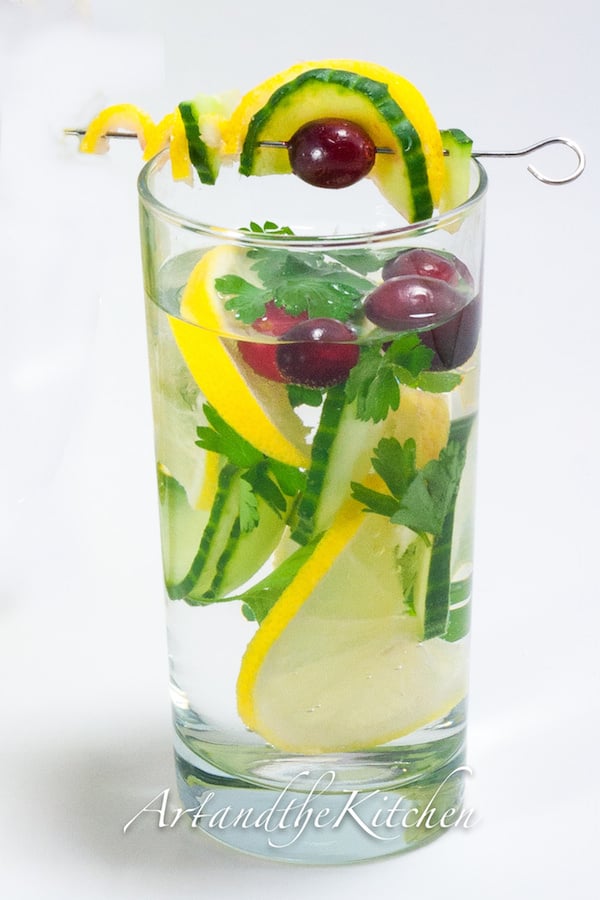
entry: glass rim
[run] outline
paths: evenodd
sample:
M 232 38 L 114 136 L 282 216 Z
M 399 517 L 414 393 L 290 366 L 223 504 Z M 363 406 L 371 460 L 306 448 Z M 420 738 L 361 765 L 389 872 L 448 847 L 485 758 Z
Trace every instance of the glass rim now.
M 145 164 L 138 175 L 137 186 L 140 201 L 166 222 L 216 241 L 252 246 L 287 247 L 301 247 L 306 249 L 312 246 L 324 247 L 352 247 L 384 243 L 421 235 L 453 226 L 472 208 L 478 205 L 485 195 L 488 187 L 487 173 L 480 161 L 472 157 L 471 161 L 478 173 L 478 183 L 474 191 L 465 202 L 448 211 L 414 223 L 380 230 L 330 235 L 288 235 L 260 233 L 222 226 L 208 224 L 177 211 L 161 201 L 150 188 L 150 178 L 164 167 L 168 159 L 168 149 L 164 149 Z

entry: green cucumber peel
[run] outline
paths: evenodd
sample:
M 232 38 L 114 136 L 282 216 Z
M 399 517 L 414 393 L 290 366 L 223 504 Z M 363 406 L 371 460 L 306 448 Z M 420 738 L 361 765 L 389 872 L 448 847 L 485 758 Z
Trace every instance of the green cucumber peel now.
M 449 442 L 455 442 L 460 448 L 460 469 L 441 531 L 433 540 L 422 619 L 424 641 L 434 637 L 443 637 L 449 629 L 450 608 L 452 601 L 451 558 L 456 502 L 460 485 L 460 477 L 464 468 L 467 445 L 474 420 L 474 415 L 453 421 L 450 429 Z
M 401 108 L 391 96 L 385 84 L 355 73 L 329 68 L 317 68 L 303 73 L 275 90 L 268 101 L 251 119 L 240 157 L 239 170 L 242 175 L 256 175 L 257 150 L 265 129 L 273 116 L 291 102 L 296 93 L 307 87 L 316 98 L 319 87 L 354 93 L 369 101 L 375 115 L 384 120 L 395 141 L 395 149 L 404 163 L 403 170 L 398 166 L 398 177 L 406 183 L 406 195 L 403 199 L 411 207 L 406 211 L 409 221 L 427 220 L 432 215 L 433 206 L 425 157 L 419 135 Z
M 202 535 L 198 549 L 187 574 L 179 583 L 167 587 L 168 595 L 172 600 L 186 598 L 188 602 L 195 602 L 188 599 L 188 595 L 193 591 L 205 570 L 209 571 L 211 567 L 216 565 L 221 555 L 217 548 L 218 539 L 223 530 L 224 521 L 227 516 L 227 511 L 231 504 L 233 490 L 237 492 L 239 474 L 236 467 L 229 463 L 224 466 L 219 475 L 217 488 L 209 519 Z M 219 554 L 213 563 L 215 552 Z
M 318 428 L 313 441 L 310 466 L 306 478 L 306 486 L 297 507 L 295 524 L 292 531 L 292 539 L 301 544 L 307 544 L 315 534 L 319 508 L 322 502 L 324 489 L 332 460 L 332 448 L 339 433 L 339 425 L 346 402 L 344 386 L 338 385 L 327 390 Z
M 219 167 L 217 153 L 209 147 L 202 138 L 200 131 L 198 106 L 192 101 L 182 101 L 178 106 L 184 126 L 187 141 L 190 160 L 202 183 L 212 185 L 216 183 Z

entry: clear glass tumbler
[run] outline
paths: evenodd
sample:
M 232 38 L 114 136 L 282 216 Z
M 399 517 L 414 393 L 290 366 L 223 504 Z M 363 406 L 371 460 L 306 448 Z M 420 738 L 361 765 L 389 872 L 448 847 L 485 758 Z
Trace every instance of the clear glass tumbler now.
M 473 161 L 470 200 L 442 216 L 407 227 L 368 180 L 340 192 L 311 188 L 293 177 L 245 178 L 225 168 L 214 187 L 175 183 L 165 154 L 148 163 L 139 177 L 141 226 L 178 784 L 192 826 L 239 850 L 278 860 L 326 864 L 375 858 L 411 849 L 466 821 L 462 806 L 472 569 L 473 502 L 486 172 Z

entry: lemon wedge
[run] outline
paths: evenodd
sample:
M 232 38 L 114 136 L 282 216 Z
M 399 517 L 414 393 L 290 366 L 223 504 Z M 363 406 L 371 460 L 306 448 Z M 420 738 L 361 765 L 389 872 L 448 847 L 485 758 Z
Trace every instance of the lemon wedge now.
M 243 656 L 237 688 L 238 711 L 245 724 L 274 746 L 285 751 L 309 754 L 349 751 L 376 746 L 407 734 L 445 715 L 465 696 L 467 679 L 464 647 L 437 638 L 420 643 L 416 619 L 405 610 L 396 558 L 415 536 L 402 526 L 394 526 L 382 516 L 361 513 L 359 504 L 349 500 L 312 554 L 263 621 Z
M 221 301 L 214 287 L 215 279 L 223 275 L 235 273 L 252 280 L 244 251 L 240 248 L 225 245 L 210 249 L 195 266 L 184 290 L 181 303 L 182 320 L 171 316 L 169 321 L 178 348 L 202 394 L 228 424 L 255 447 L 270 457 L 297 467 L 307 465 L 309 460 L 305 442 L 305 429 L 290 405 L 285 386 L 260 378 L 241 358 L 235 340 L 220 336 L 229 329 L 220 309 Z

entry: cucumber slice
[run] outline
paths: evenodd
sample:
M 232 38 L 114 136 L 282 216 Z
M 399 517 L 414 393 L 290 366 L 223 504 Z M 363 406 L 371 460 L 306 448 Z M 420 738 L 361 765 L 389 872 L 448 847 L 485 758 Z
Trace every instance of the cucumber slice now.
M 360 421 L 356 415 L 356 404 L 347 402 L 343 385 L 338 385 L 328 390 L 323 407 L 320 422 L 313 442 L 310 467 L 307 474 L 307 484 L 297 509 L 297 520 L 292 532 L 292 539 L 304 545 L 329 527 L 351 490 L 351 482 L 362 480 L 371 468 L 371 456 L 384 430 L 384 422 Z
M 200 110 L 194 101 L 184 101 L 178 104 L 185 130 L 190 160 L 203 184 L 215 185 L 220 165 L 219 155 L 217 150 L 208 146 L 201 136 L 200 123 Z
M 200 597 L 204 601 L 221 598 L 243 585 L 258 572 L 271 555 L 281 540 L 286 524 L 286 514 L 278 515 L 262 498 L 258 498 L 259 523 L 252 531 L 244 533 L 240 531 L 239 516 L 234 522 L 230 534 L 215 568 L 215 572 L 210 588 Z M 195 588 L 190 595 L 193 599 L 198 597 L 199 591 Z
M 185 492 L 173 479 L 169 479 L 171 501 L 165 508 L 163 531 L 163 544 L 166 548 L 165 578 L 169 597 L 173 599 L 183 599 L 192 604 L 203 604 L 212 602 L 244 584 L 259 571 L 281 539 L 286 525 L 287 509 L 280 517 L 262 498 L 258 498 L 259 522 L 251 532 L 242 532 L 240 528 L 239 507 L 240 470 L 228 463 L 221 470 L 210 515 L 192 510 L 188 505 Z
M 346 118 L 362 127 L 377 146 L 389 147 L 393 154 L 378 154 L 370 175 L 388 201 L 411 222 L 426 219 L 432 214 L 433 205 L 424 153 L 418 133 L 401 108 L 392 97 L 384 83 L 348 71 L 324 68 L 306 71 L 275 90 L 267 102 L 251 119 L 241 153 L 239 171 L 245 175 L 286 174 L 292 170 L 286 152 L 259 146 L 260 142 L 289 140 L 300 127 L 310 121 L 329 116 Z
M 234 465 L 226 464 L 220 472 L 216 492 L 209 518 L 187 572 L 179 582 L 168 586 L 168 592 L 171 599 L 188 598 L 194 592 L 195 597 L 201 597 L 204 592 L 210 588 L 219 559 L 228 540 L 239 510 L 238 488 L 239 472 Z
M 158 471 L 159 507 L 164 577 L 168 591 L 185 577 L 194 558 L 208 519 L 208 511 L 191 508 L 185 488 L 164 470 L 160 465 Z
M 211 185 L 215 184 L 222 160 L 222 144 L 220 123 L 224 121 L 231 109 L 234 101 L 232 95 L 213 96 L 200 94 L 194 100 L 181 102 L 178 106 L 185 129 L 190 160 L 197 172 L 201 182 Z
M 414 602 L 415 611 L 420 622 L 423 640 L 444 635 L 448 629 L 449 615 L 452 598 L 451 573 L 451 557 L 456 501 L 458 490 L 457 486 L 440 534 L 433 540 L 429 555 L 423 555 L 420 578 L 420 591 L 415 593 Z M 448 441 L 458 443 L 465 452 L 474 419 L 473 415 L 452 422 Z M 427 574 L 426 580 L 423 576 L 426 570 Z
M 470 165 L 473 141 L 461 129 L 449 129 L 440 132 L 445 155 L 444 160 L 444 179 L 439 206 L 440 213 L 454 209 L 466 201 L 469 197 L 470 181 Z

